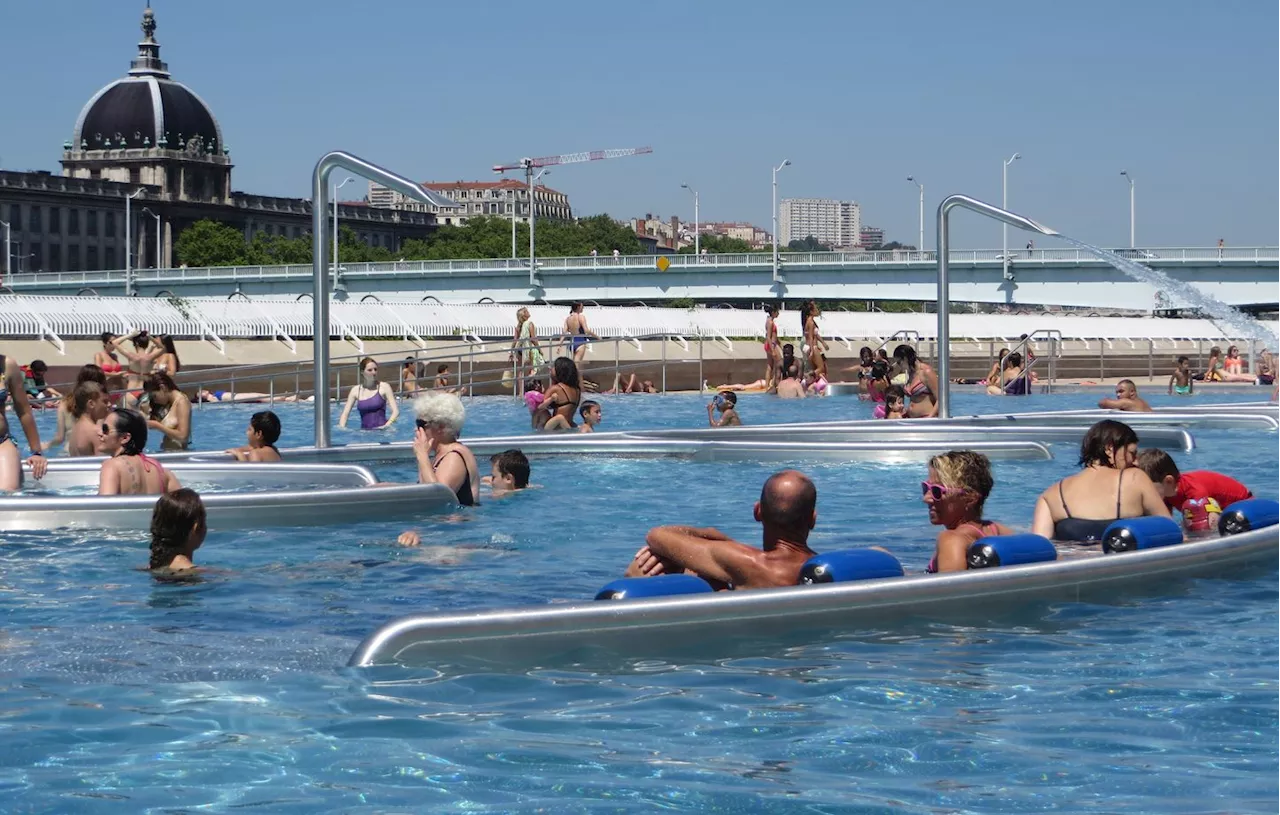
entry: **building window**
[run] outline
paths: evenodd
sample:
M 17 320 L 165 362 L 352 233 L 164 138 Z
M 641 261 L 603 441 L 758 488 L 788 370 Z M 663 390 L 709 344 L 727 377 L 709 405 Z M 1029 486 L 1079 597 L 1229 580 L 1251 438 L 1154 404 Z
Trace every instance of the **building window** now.
M 67 247 L 67 271 L 80 271 L 80 247 L 76 244 L 69 244 Z
M 90 245 L 86 247 L 86 253 L 85 264 L 88 270 L 92 271 L 100 268 L 98 264 L 98 247 L 95 245 Z
M 116 252 L 115 247 L 109 246 L 104 249 L 105 261 L 105 265 L 107 269 L 113 269 L 117 268 L 116 263 Z
M 135 167 L 130 169 L 130 178 L 131 184 L 136 185 L 140 183 L 140 169 Z
M 104 233 L 106 237 L 115 237 L 116 221 L 114 211 L 106 211 L 104 214 Z
M 61 211 L 60 207 L 51 207 L 49 213 L 49 233 L 56 235 L 61 234 Z
M 51 244 L 49 247 L 49 271 L 62 271 L 61 254 L 61 246 L 58 244 Z
M 79 235 L 79 217 L 80 213 L 78 209 L 68 209 L 68 225 L 67 234 L 73 236 Z M 78 265 L 71 270 L 78 270 Z
M 30 256 L 28 259 L 27 271 L 43 271 L 43 244 L 38 242 L 30 244 Z
M 10 214 L 9 221 L 12 229 L 20 231 L 22 222 L 21 217 L 21 210 L 19 204 L 12 204 L 10 208 Z
M 38 206 L 31 206 L 29 216 L 29 227 L 28 231 L 32 233 L 40 233 L 43 231 L 42 220 L 42 207 Z
M 86 236 L 96 237 L 98 234 L 98 211 L 90 210 L 86 212 Z

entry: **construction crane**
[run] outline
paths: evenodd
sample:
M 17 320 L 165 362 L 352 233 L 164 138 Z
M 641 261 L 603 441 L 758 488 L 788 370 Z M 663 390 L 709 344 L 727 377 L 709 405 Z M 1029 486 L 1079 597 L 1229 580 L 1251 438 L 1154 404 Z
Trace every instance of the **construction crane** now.
M 536 180 L 535 171 L 540 170 L 539 176 L 549 167 L 561 165 L 625 157 L 653 153 L 652 147 L 613 149 L 583 152 L 535 158 L 523 158 L 517 164 L 503 165 L 494 165 L 493 172 L 500 174 L 513 170 L 524 170 L 528 194 L 530 236 L 529 237 L 529 281 L 531 286 L 537 285 L 535 274 L 535 220 L 534 185 Z M 516 213 L 517 207 L 513 197 L 512 220 L 513 248 L 515 237 Z

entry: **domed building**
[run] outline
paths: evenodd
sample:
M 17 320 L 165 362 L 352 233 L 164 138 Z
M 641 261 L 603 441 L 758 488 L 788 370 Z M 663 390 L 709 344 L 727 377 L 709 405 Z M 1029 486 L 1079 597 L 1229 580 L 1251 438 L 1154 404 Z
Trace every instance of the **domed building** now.
M 147 5 L 141 27 L 144 35 L 127 75 L 103 87 L 85 104 L 75 123 L 72 139 L 64 145 L 63 174 L 75 178 L 98 179 L 159 187 L 165 199 L 230 203 L 231 160 L 219 126 L 209 106 L 193 91 L 172 79 L 166 64 L 160 58 L 160 44 L 155 40 L 156 23 L 154 11 Z
M 259 234 L 297 238 L 311 233 L 311 202 L 306 199 L 256 195 L 232 190 L 230 151 L 213 110 L 194 91 L 172 78 L 155 37 L 157 17 L 148 4 L 142 15 L 142 41 L 126 75 L 102 87 L 81 108 L 70 139 L 62 144 L 61 176 L 47 171 L 18 172 L 0 169 L 0 236 L 8 250 L 0 253 L 0 274 L 175 267 L 179 262 L 172 249 L 183 229 L 205 218 L 240 228 L 247 242 Z M 435 213 L 369 206 L 363 202 L 343 202 L 338 206 L 340 221 L 367 244 L 398 251 L 405 239 L 429 237 L 436 224 Z M 119 287 L 95 281 L 95 290 L 103 294 L 121 294 Z M 125 285 L 125 292 L 148 295 L 155 291 Z M 264 140 L 267 149 L 281 148 Z

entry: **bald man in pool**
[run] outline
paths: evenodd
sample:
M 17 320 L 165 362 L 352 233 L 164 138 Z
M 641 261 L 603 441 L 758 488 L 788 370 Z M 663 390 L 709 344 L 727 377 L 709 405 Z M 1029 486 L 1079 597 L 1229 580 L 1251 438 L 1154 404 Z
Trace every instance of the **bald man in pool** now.
M 644 577 L 684 572 L 704 579 L 716 589 L 755 589 L 796 585 L 802 565 L 815 554 L 808 546 L 807 539 L 816 522 L 816 488 L 809 478 L 795 470 L 785 470 L 771 476 L 765 483 L 759 500 L 754 506 L 754 518 L 763 525 L 763 550 L 734 540 L 715 529 L 683 526 L 663 526 L 652 529 L 646 536 L 646 545 L 639 550 L 625 573 L 625 577 Z

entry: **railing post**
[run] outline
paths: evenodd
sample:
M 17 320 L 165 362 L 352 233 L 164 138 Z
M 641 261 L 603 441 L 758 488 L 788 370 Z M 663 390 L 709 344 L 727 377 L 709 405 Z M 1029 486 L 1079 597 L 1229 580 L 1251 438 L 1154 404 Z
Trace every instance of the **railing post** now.
M 667 343 L 664 335 L 662 339 L 662 392 L 664 395 L 667 391 Z
M 698 342 L 699 354 L 698 385 L 700 389 L 705 387 L 704 360 L 703 335 L 700 327 L 699 330 Z
M 1105 339 L 1100 339 L 1099 346 L 1099 379 L 1101 380 L 1105 379 L 1105 351 L 1106 343 Z
M 236 378 L 233 372 L 230 378 L 230 390 L 233 402 L 235 401 L 236 389 Z
M 300 364 L 295 361 L 295 383 L 294 394 L 300 398 L 301 394 L 300 381 Z
M 269 380 L 269 406 L 274 407 L 274 380 L 275 378 L 273 374 Z
M 1149 382 L 1154 379 L 1154 340 L 1149 337 L 1149 354 L 1148 377 Z
M 615 372 L 614 389 L 619 391 L 620 387 L 619 377 L 620 375 L 620 338 L 616 337 L 615 336 L 614 341 Z

